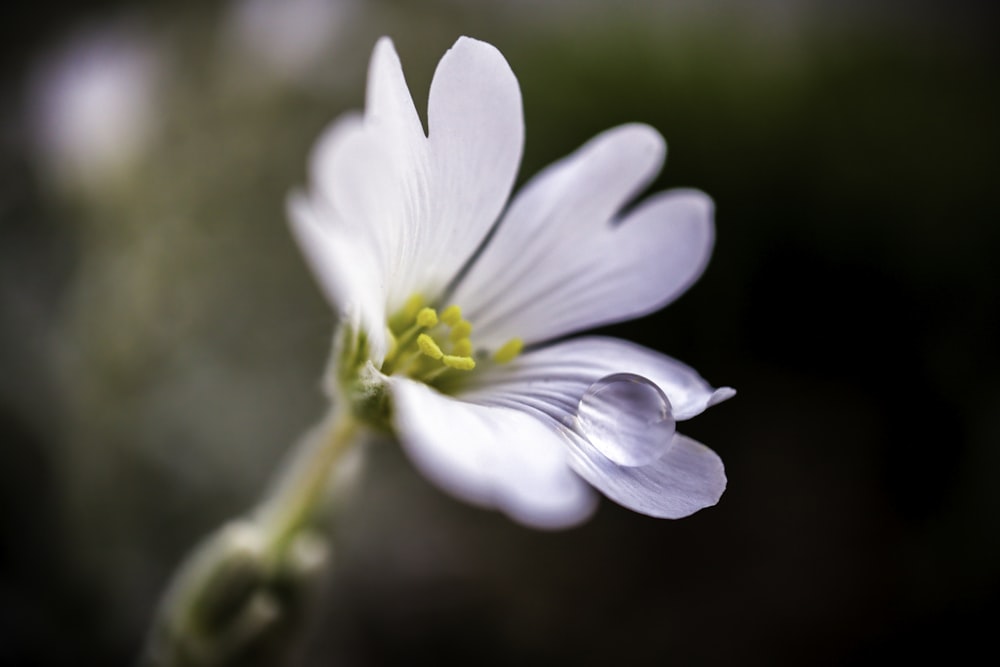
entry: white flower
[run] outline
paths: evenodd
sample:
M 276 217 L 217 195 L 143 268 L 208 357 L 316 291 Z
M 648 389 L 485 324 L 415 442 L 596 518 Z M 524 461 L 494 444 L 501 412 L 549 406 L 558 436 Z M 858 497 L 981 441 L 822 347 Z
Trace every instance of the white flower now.
M 32 128 L 39 157 L 46 174 L 60 185 L 98 185 L 127 169 L 149 144 L 159 120 L 157 113 L 163 67 L 162 56 L 138 30 L 126 25 L 103 27 L 76 35 L 41 63 L 31 80 Z
M 293 229 L 326 294 L 341 309 L 340 336 L 332 373 L 338 395 L 369 421 L 387 423 L 417 466 L 444 489 L 470 502 L 500 510 L 524 524 L 562 528 L 587 518 L 597 503 L 591 485 L 623 506 L 651 516 L 679 518 L 716 503 L 727 484 L 722 462 L 710 449 L 674 431 L 674 425 L 733 395 L 731 388 L 713 389 L 689 367 L 651 350 L 613 338 L 585 337 L 561 341 L 564 335 L 653 312 L 680 295 L 704 270 L 713 244 L 712 202 L 705 194 L 687 189 L 654 194 L 621 216 L 622 207 L 656 176 L 666 155 L 662 137 L 648 125 L 630 124 L 606 131 L 532 179 L 505 209 L 522 153 L 523 121 L 519 85 L 501 53 L 486 43 L 463 37 L 442 57 L 430 86 L 427 134 L 416 112 L 391 41 L 383 37 L 371 58 L 365 115 L 348 115 L 335 122 L 319 141 L 311 161 L 312 191 L 291 197 Z

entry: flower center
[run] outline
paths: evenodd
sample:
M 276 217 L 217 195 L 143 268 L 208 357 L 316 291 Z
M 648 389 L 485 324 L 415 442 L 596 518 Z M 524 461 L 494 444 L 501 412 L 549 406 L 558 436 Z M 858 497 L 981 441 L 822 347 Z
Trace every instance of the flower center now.
M 428 384 L 433 384 L 440 378 L 457 373 L 472 371 L 477 367 L 477 363 L 508 363 L 519 355 L 523 347 L 523 341 L 519 338 L 512 338 L 490 354 L 485 350 L 477 349 L 471 340 L 472 324 L 462 317 L 461 307 L 453 304 L 443 309 L 440 313 L 434 308 L 426 305 L 422 295 L 414 294 L 408 299 L 403 308 L 389 318 L 388 323 L 393 343 L 380 371 L 387 375 L 400 373 Z

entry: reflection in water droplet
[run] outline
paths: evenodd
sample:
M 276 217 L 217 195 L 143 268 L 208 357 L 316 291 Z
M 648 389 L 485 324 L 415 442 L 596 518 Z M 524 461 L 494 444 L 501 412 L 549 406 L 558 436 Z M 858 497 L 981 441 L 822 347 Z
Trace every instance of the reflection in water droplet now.
M 595 448 L 616 464 L 633 467 L 647 464 L 662 456 L 669 448 L 675 429 L 670 402 L 658 386 L 645 378 L 633 374 L 622 373 L 607 376 L 591 385 L 580 400 L 576 416 L 579 430 Z

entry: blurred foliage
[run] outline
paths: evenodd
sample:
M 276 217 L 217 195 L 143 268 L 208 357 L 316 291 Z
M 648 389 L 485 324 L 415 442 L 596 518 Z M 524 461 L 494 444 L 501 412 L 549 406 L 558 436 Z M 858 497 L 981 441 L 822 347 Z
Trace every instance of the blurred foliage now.
M 984 645 L 1000 579 L 997 490 L 1000 397 L 992 382 L 998 371 L 995 162 L 1000 111 L 988 5 L 963 4 L 923 13 L 885 3 L 836 11 L 833 3 L 791 3 L 786 14 L 733 1 L 697 11 L 692 3 L 548 3 L 435 1 L 363 3 L 326 53 L 329 79 L 267 80 L 252 61 L 225 55 L 219 41 L 222 3 L 118 5 L 165 55 L 169 70 L 157 134 L 134 164 L 95 190 L 55 186 L 33 158 L 28 118 L 3 115 L 0 175 L 0 518 L 0 664 L 116 664 L 132 659 L 169 571 L 201 535 L 253 504 L 284 451 L 324 410 L 319 384 L 333 321 L 287 231 L 283 206 L 288 190 L 303 185 L 309 147 L 328 120 L 362 103 L 366 60 L 378 34 L 394 37 L 419 109 L 423 110 L 434 64 L 459 33 L 490 40 L 504 52 L 523 86 L 527 131 L 522 180 L 611 125 L 639 120 L 661 129 L 670 147 L 666 169 L 653 187 L 698 186 L 716 199 L 717 253 L 700 284 L 664 312 L 608 330 L 672 354 L 741 394 L 685 429 L 717 450 L 726 462 L 731 485 L 720 506 L 676 524 L 646 519 L 605 503 L 594 521 L 569 533 L 536 534 L 447 498 L 418 477 L 395 447 L 373 447 L 367 480 L 337 522 L 334 573 L 301 664 L 406 664 L 431 655 L 437 664 L 673 662 L 680 664 L 864 664 L 929 655 L 957 660 Z M 110 14 L 108 2 L 80 6 L 4 45 L 3 98 L 22 100 L 37 58 L 81 24 Z

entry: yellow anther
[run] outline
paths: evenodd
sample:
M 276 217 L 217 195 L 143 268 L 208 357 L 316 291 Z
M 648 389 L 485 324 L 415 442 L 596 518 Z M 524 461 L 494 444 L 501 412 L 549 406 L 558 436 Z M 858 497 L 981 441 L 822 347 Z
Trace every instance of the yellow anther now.
M 420 350 L 423 354 L 439 361 L 444 355 L 438 344 L 428 335 L 423 333 L 417 337 L 417 344 Z
M 419 326 L 427 328 L 435 326 L 438 322 L 438 316 L 434 308 L 424 307 L 417 313 L 416 322 Z
M 472 357 L 468 356 L 444 355 L 441 361 L 448 367 L 460 370 L 473 370 L 476 365 L 475 361 Z
M 512 338 L 497 349 L 493 356 L 494 361 L 501 364 L 508 363 L 517 357 L 523 349 L 524 344 L 522 338 Z
M 449 326 L 454 326 L 460 322 L 462 318 L 461 308 L 456 305 L 449 305 L 441 314 L 441 320 Z
M 453 325 L 449 336 L 452 341 L 457 341 L 469 337 L 472 331 L 472 324 L 466 320 L 461 320 Z
M 456 356 L 471 356 L 473 348 L 471 340 L 467 338 L 464 338 L 457 341 L 455 341 L 452 347 L 452 354 Z

